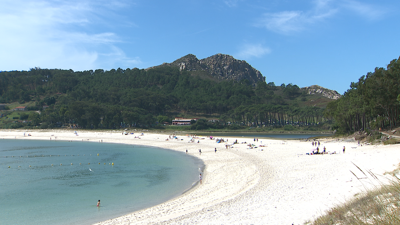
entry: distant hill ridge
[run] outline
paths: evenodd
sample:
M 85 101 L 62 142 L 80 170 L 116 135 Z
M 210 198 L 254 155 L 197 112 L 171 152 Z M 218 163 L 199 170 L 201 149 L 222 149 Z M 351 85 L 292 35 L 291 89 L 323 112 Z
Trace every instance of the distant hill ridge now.
M 238 60 L 231 56 L 226 54 L 219 54 L 221 53 L 199 60 L 195 55 L 189 54 L 185 56 L 178 59 L 171 63 L 164 63 L 161 65 L 155 67 L 170 66 L 178 67 L 180 71 L 188 71 L 193 73 L 198 72 L 202 72 L 215 79 L 220 80 L 229 80 L 240 81 L 246 79 L 254 86 L 260 81 L 265 82 L 265 77 L 259 71 L 254 68 L 244 60 Z M 308 94 L 319 94 L 327 98 L 332 99 L 337 99 L 342 96 L 336 91 L 332 90 L 316 85 L 312 85 L 312 86 L 300 88 Z
M 265 82 L 265 78 L 259 71 L 255 69 L 244 60 L 238 60 L 233 57 L 229 55 L 223 54 L 217 54 L 204 59 L 199 60 L 194 54 L 189 54 L 179 59 L 178 59 L 171 63 L 165 63 L 159 66 L 174 66 L 178 67 L 182 71 L 189 71 L 193 72 L 197 71 L 201 71 L 205 72 L 212 77 L 218 80 L 231 80 L 240 81 L 246 79 L 254 86 L 259 80 Z

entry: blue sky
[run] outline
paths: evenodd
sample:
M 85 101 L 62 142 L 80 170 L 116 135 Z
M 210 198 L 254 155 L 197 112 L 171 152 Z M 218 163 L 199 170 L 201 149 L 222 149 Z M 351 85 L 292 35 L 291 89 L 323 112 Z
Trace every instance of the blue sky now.
M 194 54 L 200 59 L 219 53 L 231 55 L 237 59 L 244 60 L 262 73 L 268 82 L 273 82 L 277 85 L 291 83 L 303 87 L 316 84 L 337 91 L 342 94 L 349 88 L 350 82 L 356 82 L 361 76 L 373 71 L 375 67 L 386 67 L 391 60 L 399 58 L 400 54 L 398 15 L 400 10 L 400 0 L 270 0 L 266 1 L 250 0 L 179 0 L 172 1 L 134 0 L 0 0 L 0 70 L 28 70 L 33 67 L 71 69 L 78 71 L 94 69 L 131 68 L 145 68 L 173 61 L 188 54 Z

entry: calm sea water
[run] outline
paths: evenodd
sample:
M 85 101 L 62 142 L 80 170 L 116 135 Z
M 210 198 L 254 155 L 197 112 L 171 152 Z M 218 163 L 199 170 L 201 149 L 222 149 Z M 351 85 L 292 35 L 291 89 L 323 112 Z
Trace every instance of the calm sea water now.
M 332 136 L 332 134 L 275 134 L 255 133 L 202 133 L 198 135 L 202 135 L 219 137 L 223 136 L 226 137 L 236 137 L 255 138 L 262 138 L 281 139 L 305 139 L 314 137 L 319 136 L 324 136 L 329 137 L 327 136 Z
M 99 143 L 50 141 L 0 140 L 0 224 L 89 224 L 120 216 L 141 209 L 158 204 L 181 194 L 192 187 L 198 178 L 198 169 L 203 164 L 197 159 L 185 154 L 168 150 L 141 146 Z M 96 207 L 96 202 L 101 199 L 101 207 Z

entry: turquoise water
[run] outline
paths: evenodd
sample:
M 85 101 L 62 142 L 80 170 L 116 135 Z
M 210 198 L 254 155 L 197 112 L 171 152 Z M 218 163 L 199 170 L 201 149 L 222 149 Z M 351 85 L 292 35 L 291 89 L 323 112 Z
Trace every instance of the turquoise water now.
M 117 144 L 51 141 L 0 140 L 0 224 L 89 224 L 112 218 L 155 205 L 177 196 L 192 187 L 198 178 L 198 168 L 203 165 L 198 159 L 182 153 L 168 150 L 148 147 Z M 101 206 L 96 208 L 96 202 L 101 199 Z

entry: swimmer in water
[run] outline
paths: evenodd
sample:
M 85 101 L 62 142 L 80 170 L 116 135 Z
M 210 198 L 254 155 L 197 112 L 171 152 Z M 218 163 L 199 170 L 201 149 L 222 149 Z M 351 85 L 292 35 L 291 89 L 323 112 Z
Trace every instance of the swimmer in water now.
M 97 207 L 100 207 L 100 200 L 98 200 L 97 205 Z

